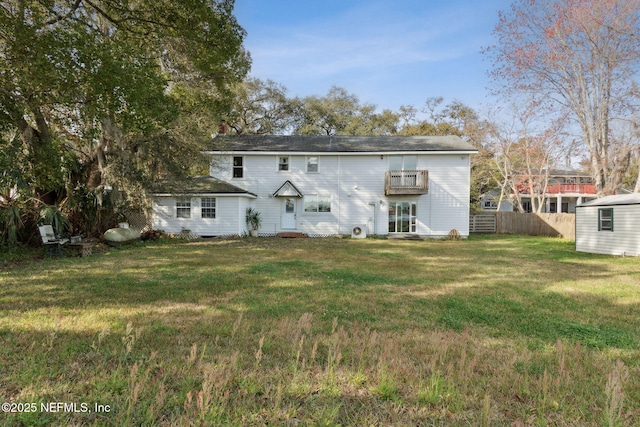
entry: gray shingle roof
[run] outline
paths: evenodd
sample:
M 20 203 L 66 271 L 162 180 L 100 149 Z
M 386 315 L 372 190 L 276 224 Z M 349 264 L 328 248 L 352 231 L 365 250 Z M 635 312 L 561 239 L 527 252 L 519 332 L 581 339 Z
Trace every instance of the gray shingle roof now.
M 246 190 L 216 178 L 208 176 L 200 176 L 198 177 L 191 177 L 184 180 L 175 180 L 165 179 L 160 181 L 152 188 L 151 193 L 155 195 L 164 194 L 240 194 L 255 195 Z
M 211 151 L 256 152 L 277 152 L 346 153 L 410 152 L 435 152 L 444 151 L 477 152 L 474 147 L 457 136 L 311 136 L 237 135 L 215 137 L 211 144 Z
M 576 207 L 601 206 L 628 205 L 640 204 L 640 193 L 633 193 L 631 194 L 611 195 L 596 199 L 582 204 Z

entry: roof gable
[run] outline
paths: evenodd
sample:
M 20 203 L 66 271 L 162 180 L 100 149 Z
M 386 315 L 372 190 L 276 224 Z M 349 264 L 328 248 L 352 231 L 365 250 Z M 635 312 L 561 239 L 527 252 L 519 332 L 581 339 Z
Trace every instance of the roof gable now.
M 287 179 L 273 194 L 274 197 L 299 197 L 299 198 L 303 197 L 302 193 Z
M 210 145 L 212 152 L 290 152 L 313 153 L 369 153 L 392 152 L 462 152 L 471 154 L 478 151 L 471 145 L 457 136 L 336 136 L 306 136 L 296 135 L 288 136 L 266 135 L 234 135 L 215 137 Z

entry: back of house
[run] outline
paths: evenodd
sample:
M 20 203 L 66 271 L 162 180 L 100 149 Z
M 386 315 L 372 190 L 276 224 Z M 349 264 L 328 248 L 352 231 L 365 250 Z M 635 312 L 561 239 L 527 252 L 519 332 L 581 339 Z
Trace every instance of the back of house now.
M 455 229 L 463 236 L 468 236 L 468 224 L 470 189 L 470 156 L 476 152 L 475 148 L 456 136 L 399 137 L 393 136 L 353 137 L 341 136 L 217 136 L 206 153 L 211 156 L 210 177 L 197 178 L 204 186 L 187 186 L 183 189 L 157 190 L 153 196 L 153 227 L 174 233 L 187 229 L 202 236 L 243 235 L 248 231 L 244 218 L 245 209 L 252 208 L 261 214 L 260 236 L 273 235 L 284 232 L 300 232 L 311 236 L 350 235 L 361 237 L 368 234 L 387 235 L 416 235 L 424 237 L 441 237 Z

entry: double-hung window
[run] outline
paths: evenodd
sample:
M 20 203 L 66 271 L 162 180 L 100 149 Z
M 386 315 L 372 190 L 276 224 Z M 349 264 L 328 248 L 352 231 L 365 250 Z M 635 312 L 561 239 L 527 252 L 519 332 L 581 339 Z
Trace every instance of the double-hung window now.
M 280 172 L 284 172 L 289 171 L 289 157 L 287 156 L 282 156 L 278 157 L 278 171 Z
M 201 218 L 216 218 L 216 198 L 212 197 L 201 197 Z
M 176 200 L 176 218 L 191 218 L 191 202 L 190 198 L 180 198 Z
M 317 156 L 308 156 L 306 159 L 306 165 L 307 165 L 306 169 L 307 173 L 317 173 L 319 170 L 319 157 Z
M 232 174 L 233 178 L 243 178 L 243 157 L 241 156 L 234 156 L 233 159 L 233 169 Z
M 613 231 L 613 208 L 602 208 L 598 210 L 598 231 Z

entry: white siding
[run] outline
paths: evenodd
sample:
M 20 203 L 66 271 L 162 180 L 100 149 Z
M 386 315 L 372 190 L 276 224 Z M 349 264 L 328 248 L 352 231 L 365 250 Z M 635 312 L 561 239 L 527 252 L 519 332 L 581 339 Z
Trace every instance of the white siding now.
M 336 213 L 339 219 L 339 234 L 350 234 L 354 226 L 366 226 L 368 234 L 387 234 L 387 218 L 386 207 L 380 205 L 380 201 L 386 201 L 384 194 L 384 174 L 388 167 L 388 161 L 387 156 L 373 155 L 360 155 L 356 156 L 340 156 L 337 160 L 336 166 L 340 168 L 337 193 L 337 198 L 340 204 Z M 377 223 L 374 228 L 374 211 L 378 208 Z M 368 203 L 378 204 L 373 206 Z
M 640 229 L 637 225 L 640 214 L 640 205 L 613 205 L 611 206 L 599 206 L 579 207 L 576 211 L 576 251 L 615 255 L 640 256 Z M 613 208 L 613 231 L 598 231 L 598 210 L 604 208 Z
M 191 202 L 191 213 L 190 218 L 176 218 L 176 197 L 155 197 L 153 203 L 152 225 L 154 229 L 159 229 L 169 233 L 179 233 L 186 228 L 201 236 L 240 235 L 247 231 L 244 217 L 244 213 L 247 206 L 248 199 L 236 196 L 205 196 L 216 198 L 216 218 L 201 218 L 201 198 L 195 196 L 190 198 Z
M 470 161 L 469 156 L 457 155 L 432 155 L 419 159 L 418 168 L 429 170 L 429 195 L 423 203 L 429 211 L 428 220 L 425 224 L 428 228 L 428 236 L 445 236 L 454 228 L 463 236 L 468 236 L 469 232 L 470 170 Z
M 261 212 L 262 218 L 261 234 L 274 234 L 281 231 L 284 199 L 272 195 L 288 179 L 303 194 L 331 195 L 331 213 L 316 213 L 304 212 L 304 199 L 296 199 L 297 231 L 314 235 L 337 234 L 350 234 L 352 227 L 366 225 L 369 233 L 388 234 L 388 209 L 390 201 L 409 201 L 417 203 L 417 233 L 423 236 L 437 237 L 447 235 L 451 229 L 456 229 L 464 236 L 468 236 L 469 195 L 470 187 L 469 154 L 419 154 L 417 168 L 429 170 L 429 194 L 387 197 L 384 193 L 384 177 L 388 167 L 388 156 L 377 154 L 345 155 L 319 155 L 319 173 L 306 173 L 306 155 L 282 153 L 290 157 L 290 171 L 278 172 L 278 154 L 264 155 L 244 154 L 244 176 L 240 179 L 232 178 L 231 161 L 232 155 L 215 156 L 212 163 L 212 175 L 256 194 L 258 198 L 248 204 Z

